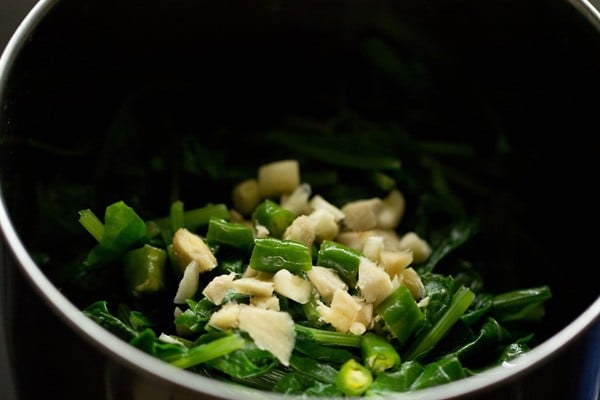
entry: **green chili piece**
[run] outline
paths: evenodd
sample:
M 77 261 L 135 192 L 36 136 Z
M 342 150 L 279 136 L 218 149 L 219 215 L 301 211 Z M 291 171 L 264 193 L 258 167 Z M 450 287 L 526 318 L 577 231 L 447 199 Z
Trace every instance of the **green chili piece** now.
M 318 294 L 315 289 L 313 289 L 309 298 L 308 302 L 302 305 L 302 310 L 307 320 L 312 323 L 319 323 L 320 319 L 320 314 L 317 308 L 319 304 L 320 298 Z
M 359 265 L 362 254 L 358 251 L 345 245 L 333 241 L 325 240 L 321 244 L 317 256 L 317 265 L 324 267 L 331 268 L 337 271 L 341 278 L 351 287 L 356 287 Z
M 283 240 L 275 238 L 261 238 L 255 240 L 255 244 L 251 254 L 249 265 L 253 268 L 257 270 L 269 273 L 274 273 L 282 269 L 286 269 L 293 273 L 299 273 L 312 269 L 312 260 L 310 250 L 307 246 L 298 242 L 289 240 Z
M 124 269 L 128 292 L 136 297 L 146 293 L 154 293 L 164 289 L 164 273 L 167 257 L 167 252 L 163 249 L 146 244 L 143 247 L 127 252 L 124 257 Z
M 172 203 L 170 208 L 169 219 L 171 232 L 176 232 L 180 228 L 184 228 L 184 205 L 182 201 L 176 201 Z
M 361 336 L 360 346 L 364 364 L 375 374 L 392 368 L 399 365 L 401 361 L 400 355 L 399 354 L 391 342 L 382 336 L 373 332 L 367 332 Z
M 287 227 L 292 223 L 296 216 L 292 211 L 285 209 L 275 202 L 269 199 L 265 199 L 262 203 L 258 205 L 252 214 L 252 221 L 264 226 L 269 230 L 270 236 L 277 238 L 281 238 Z
M 412 296 L 409 290 L 405 285 L 401 285 L 380 303 L 376 309 L 376 313 L 381 316 L 388 331 L 403 345 L 414 331 L 421 326 L 425 318 L 423 313 L 418 306 Z
M 242 250 L 247 251 L 251 250 L 254 245 L 254 239 L 253 230 L 249 227 L 240 223 L 235 223 L 219 218 L 210 218 L 206 238 L 209 243 L 221 244 Z
M 335 383 L 339 390 L 348 396 L 360 396 L 365 393 L 373 381 L 373 377 L 369 369 L 358 362 L 354 359 L 350 359 L 342 365 L 336 376 Z

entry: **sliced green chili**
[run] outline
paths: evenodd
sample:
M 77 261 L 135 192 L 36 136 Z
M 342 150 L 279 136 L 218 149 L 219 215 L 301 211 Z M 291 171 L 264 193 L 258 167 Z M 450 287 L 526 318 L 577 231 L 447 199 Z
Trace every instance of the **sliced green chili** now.
M 293 212 L 282 207 L 270 199 L 266 199 L 257 206 L 252 214 L 252 221 L 264 226 L 268 229 L 270 236 L 277 238 L 281 238 L 283 235 L 287 227 L 292 223 L 296 216 Z
M 124 256 L 124 266 L 125 276 L 128 292 L 136 297 L 146 293 L 155 293 L 164 289 L 164 273 L 167 257 L 167 252 L 163 249 L 146 244 L 141 248 L 129 251 Z
M 400 355 L 399 354 L 391 342 L 386 338 L 374 332 L 367 332 L 362 335 L 360 344 L 363 361 L 368 368 L 376 374 L 385 370 L 387 370 L 399 365 L 401 361 Z
M 398 340 L 400 344 L 404 344 L 416 329 L 420 327 L 423 322 L 425 317 L 413 298 L 409 290 L 405 285 L 401 285 L 378 305 L 375 312 L 380 315 L 388 331 Z
M 354 359 L 351 359 L 344 363 L 338 372 L 335 381 L 337 388 L 347 396 L 360 396 L 365 393 L 373 381 L 373 377 L 370 370 L 358 362 Z
M 317 256 L 317 265 L 324 267 L 331 268 L 337 271 L 341 278 L 351 287 L 355 287 L 357 280 L 359 266 L 362 255 L 359 251 L 337 242 L 325 240 L 321 244 Z
M 246 251 L 251 250 L 254 245 L 254 236 L 252 228 L 249 227 L 240 223 L 235 223 L 219 218 L 211 218 L 209 221 L 206 237 L 207 241 L 212 244 L 212 243 L 224 245 Z
M 282 269 L 286 269 L 293 273 L 300 273 L 312 269 L 312 261 L 310 249 L 305 245 L 295 241 L 272 238 L 261 238 L 255 240 L 255 244 L 251 254 L 249 265 L 254 269 L 265 272 L 274 273 Z

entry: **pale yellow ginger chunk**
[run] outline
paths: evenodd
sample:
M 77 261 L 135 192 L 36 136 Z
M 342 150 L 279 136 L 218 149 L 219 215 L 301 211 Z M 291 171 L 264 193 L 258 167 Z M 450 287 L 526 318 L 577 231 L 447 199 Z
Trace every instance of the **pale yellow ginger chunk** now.
M 347 230 L 356 231 L 364 231 L 376 228 L 378 221 L 378 215 L 383 205 L 383 201 L 379 198 L 370 198 L 372 199 L 359 200 L 350 202 L 344 205 L 341 209 L 345 216 L 344 221 L 344 226 Z
M 268 229 L 268 228 L 263 225 L 259 224 L 256 224 L 254 227 L 255 233 L 255 237 L 258 238 L 264 238 L 268 237 L 270 233 Z
M 403 276 L 401 275 L 396 275 L 391 279 L 393 290 L 395 290 L 401 285 L 403 280 Z
M 359 336 L 363 334 L 367 331 L 367 328 L 363 323 L 356 321 L 354 322 L 353 322 L 348 331 L 348 332 L 353 334 Z
M 290 194 L 285 194 L 281 196 L 280 203 L 281 207 L 292 212 L 296 215 L 301 215 L 308 214 L 311 210 L 309 203 L 309 198 L 311 194 L 311 186 L 307 183 L 302 183 Z
M 409 250 L 383 250 L 380 255 L 380 260 L 381 264 L 390 277 L 396 276 L 402 273 L 403 270 L 413 263 L 413 253 Z
M 227 293 L 233 286 L 233 282 L 235 278 L 235 273 L 232 272 L 228 274 L 223 274 L 215 277 L 206 285 L 202 292 L 203 295 L 216 305 L 220 305 Z
M 254 276 L 249 278 L 241 278 L 233 281 L 232 286 L 233 290 L 238 293 L 245 294 L 252 296 L 271 296 L 274 291 L 274 285 L 272 281 L 267 281 L 255 278 Z
M 227 303 L 218 310 L 212 314 L 208 322 L 209 325 L 222 330 L 237 328 L 239 325 L 239 321 L 240 305 L 236 303 Z
M 258 180 L 254 178 L 249 178 L 237 184 L 232 191 L 232 202 L 234 209 L 241 213 L 243 215 L 249 216 L 262 200 L 260 192 Z
M 319 210 L 320 211 L 326 211 L 333 215 L 334 221 L 337 223 L 344 219 L 345 216 L 341 209 L 332 204 L 326 200 L 319 194 L 313 196 L 309 202 L 309 204 L 313 211 Z
M 313 224 L 307 215 L 300 215 L 293 220 L 291 224 L 287 227 L 282 237 L 285 240 L 294 240 L 304 244 L 310 249 L 315 239 L 315 229 Z
M 186 300 L 192 298 L 195 294 L 198 289 L 199 283 L 200 268 L 198 262 L 192 260 L 186 267 L 184 271 L 183 275 L 178 285 L 178 288 L 175 296 L 173 300 L 175 304 L 184 304 Z
M 229 220 L 230 222 L 242 224 L 246 226 L 251 229 L 255 228 L 254 227 L 253 224 L 251 220 L 245 218 L 241 213 L 236 210 L 232 208 L 232 209 L 229 210 Z
M 247 305 L 240 307 L 239 318 L 239 328 L 248 333 L 258 347 L 271 353 L 285 366 L 289 366 L 289 362 L 295 343 L 296 333 L 295 328 L 295 324 L 290 314 L 286 312 L 263 309 Z
M 280 311 L 280 304 L 278 296 L 252 296 L 250 299 L 250 304 L 254 306 L 259 308 Z
M 200 273 L 214 269 L 217 265 L 217 261 L 216 258 L 208 246 L 201 237 L 185 228 L 180 228 L 175 233 L 172 240 L 172 244 L 173 254 L 182 272 L 192 261 L 196 261 Z
M 378 263 L 381 261 L 381 254 L 384 250 L 384 238 L 381 236 L 377 236 L 373 235 L 368 237 L 365 241 L 362 248 L 362 254 L 366 257 L 373 261 L 373 262 Z
M 359 303 L 361 306 L 356 318 L 356 322 L 360 323 L 368 329 L 372 329 L 374 322 L 374 308 L 373 304 L 364 302 L 365 301 L 360 301 Z
M 400 239 L 399 244 L 399 248 L 409 250 L 412 252 L 414 261 L 418 263 L 425 261 L 430 255 L 432 250 L 429 244 L 425 240 L 420 237 L 414 232 L 408 232 L 403 235 Z
M 308 218 L 311 224 L 313 225 L 315 234 L 315 239 L 317 242 L 321 242 L 325 240 L 332 240 L 339 234 L 340 227 L 334 216 L 330 211 L 323 209 L 316 209 L 309 214 Z
M 296 275 L 285 269 L 281 269 L 273 275 L 274 290 L 281 295 L 301 304 L 306 304 L 309 300 L 311 295 L 312 289 L 311 283 L 302 277 Z
M 392 189 L 383 200 L 383 205 L 378 214 L 377 227 L 381 229 L 396 229 L 398 226 L 405 212 L 405 199 L 402 193 L 396 189 Z
M 281 160 L 262 165 L 258 169 L 258 178 L 259 192 L 262 198 L 267 198 L 292 193 L 300 184 L 300 168 L 298 160 Z
M 272 278 L 272 274 L 265 272 L 257 270 L 248 265 L 242 275 L 242 278 L 255 278 L 264 281 L 270 281 Z
M 408 267 L 402 272 L 403 284 L 407 286 L 413 298 L 417 301 L 425 297 L 425 288 L 420 277 L 416 271 L 412 267 Z
M 385 250 L 399 250 L 399 238 L 396 232 L 392 230 L 376 229 L 364 231 L 348 231 L 340 232 L 335 239 L 335 241 L 357 250 L 362 250 L 366 241 L 373 236 L 383 237 Z
M 390 294 L 393 292 L 393 286 L 390 277 L 384 269 L 367 258 L 362 256 L 359 265 L 357 287 L 359 288 L 361 296 L 365 301 L 365 302 L 377 305 Z
M 308 278 L 319 294 L 322 299 L 328 304 L 331 302 L 334 292 L 339 289 L 346 291 L 348 288 L 347 284 L 341 279 L 336 271 L 330 268 L 319 266 L 313 266 L 306 274 Z
M 346 291 L 346 290 L 338 289 L 334 292 L 330 307 L 322 303 L 318 304 L 316 308 L 321 319 L 325 322 L 330 324 L 339 332 L 349 332 L 354 322 L 356 322 L 358 315 L 361 309 L 360 301 L 352 296 Z

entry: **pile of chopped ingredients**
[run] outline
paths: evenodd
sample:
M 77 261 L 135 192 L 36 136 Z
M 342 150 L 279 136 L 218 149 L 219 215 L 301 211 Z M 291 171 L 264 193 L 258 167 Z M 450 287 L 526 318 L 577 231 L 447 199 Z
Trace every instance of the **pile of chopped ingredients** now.
M 79 222 L 99 243 L 88 252 L 84 263 L 88 268 L 119 264 L 128 300 L 114 304 L 106 300 L 96 301 L 83 310 L 85 314 L 132 345 L 172 365 L 214 378 L 281 393 L 314 396 L 376 396 L 422 389 L 467 377 L 527 352 L 534 336 L 528 324 L 542 319 L 545 301 L 552 297 L 549 286 L 539 286 L 491 295 L 467 278 L 433 272 L 434 266 L 471 237 L 474 227 L 467 224 L 455 227 L 433 245 L 415 231 L 401 229 L 407 203 L 404 193 L 395 185 L 388 185 L 384 195 L 358 199 L 337 205 L 314 190 L 302 177 L 299 159 L 283 159 L 260 165 L 255 176 L 242 181 L 231 189 L 231 203 L 211 203 L 185 210 L 183 201 L 174 201 L 164 217 L 145 220 L 122 200 L 107 206 L 102 222 L 91 209 L 81 210 Z M 162 306 L 173 318 L 165 323 L 147 305 L 156 303 L 156 299 L 168 299 Z

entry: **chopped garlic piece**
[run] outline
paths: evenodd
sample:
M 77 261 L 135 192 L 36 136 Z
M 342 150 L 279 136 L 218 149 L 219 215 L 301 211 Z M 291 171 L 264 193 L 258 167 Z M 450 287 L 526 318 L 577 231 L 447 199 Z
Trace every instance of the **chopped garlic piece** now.
M 296 275 L 285 269 L 281 269 L 273 275 L 274 290 L 281 295 L 297 302 L 301 304 L 305 304 L 309 301 L 312 290 L 311 283 L 300 276 Z
M 199 281 L 200 269 L 199 265 L 197 261 L 191 261 L 186 267 L 183 275 L 179 283 L 177 292 L 173 300 L 175 304 L 184 304 L 186 300 L 192 298 L 195 294 L 198 289 Z

